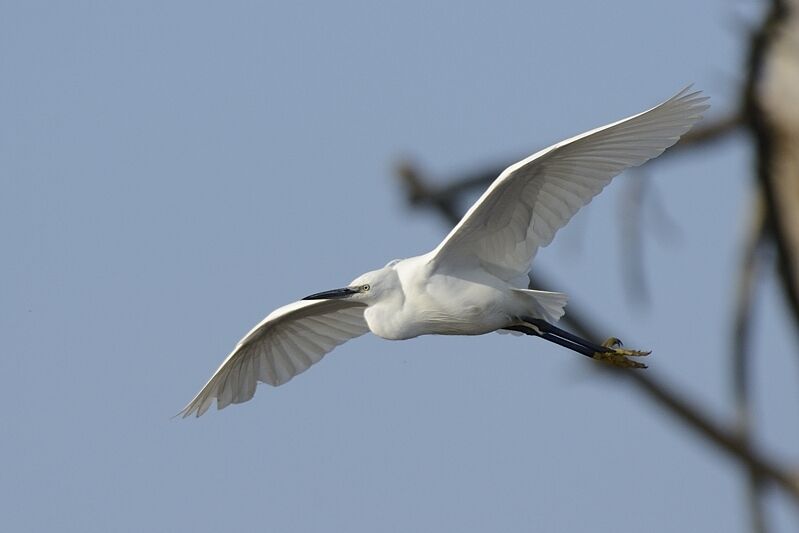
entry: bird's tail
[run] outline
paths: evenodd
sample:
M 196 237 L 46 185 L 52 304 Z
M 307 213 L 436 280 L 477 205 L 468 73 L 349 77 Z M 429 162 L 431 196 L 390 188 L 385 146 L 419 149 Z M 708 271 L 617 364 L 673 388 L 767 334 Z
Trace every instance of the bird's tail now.
M 546 291 L 523 289 L 513 289 L 514 292 L 524 297 L 527 304 L 531 306 L 530 312 L 534 317 L 543 319 L 551 323 L 557 322 L 565 313 L 565 308 L 568 299 L 567 295 L 563 293 Z

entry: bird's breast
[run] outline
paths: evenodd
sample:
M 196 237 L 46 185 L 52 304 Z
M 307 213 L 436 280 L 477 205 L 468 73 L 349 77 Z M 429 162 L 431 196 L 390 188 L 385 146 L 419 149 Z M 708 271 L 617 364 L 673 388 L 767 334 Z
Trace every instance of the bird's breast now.
M 416 328 L 414 323 L 406 317 L 401 308 L 382 304 L 370 306 L 365 312 L 364 316 L 371 332 L 379 337 L 390 340 L 402 340 L 412 338 L 418 336 L 423 333 L 416 332 Z
M 365 318 L 370 329 L 374 334 L 389 340 L 401 340 L 429 334 L 448 335 L 475 335 L 484 334 L 507 326 L 509 322 L 509 314 L 502 304 L 501 294 L 495 289 L 481 284 L 469 284 L 472 286 L 456 287 L 438 287 L 434 285 L 427 285 L 421 290 L 407 291 L 403 299 L 370 306 L 365 312 Z

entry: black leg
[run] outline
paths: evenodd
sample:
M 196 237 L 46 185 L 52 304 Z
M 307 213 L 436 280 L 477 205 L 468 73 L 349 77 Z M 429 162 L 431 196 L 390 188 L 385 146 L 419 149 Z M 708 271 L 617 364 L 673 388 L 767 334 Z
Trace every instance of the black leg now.
M 589 350 L 593 353 L 597 352 L 604 353 L 613 351 L 612 349 L 592 342 L 582 338 L 572 333 L 557 327 L 541 319 L 533 318 L 524 318 L 524 320 L 537 328 L 543 333 L 548 333 L 568 340 Z
M 541 319 L 522 317 L 526 324 L 515 325 L 504 329 L 522 332 L 528 335 L 537 336 L 593 359 L 600 360 L 616 366 L 632 368 L 647 368 L 644 364 L 628 359 L 627 356 L 645 356 L 650 352 L 622 349 L 617 345 L 618 339 L 611 338 L 602 345 L 597 344 L 582 338 L 574 334 L 559 328 Z
M 560 337 L 552 333 L 540 331 L 540 332 L 530 327 L 524 326 L 512 326 L 504 329 L 522 332 L 528 335 L 537 336 L 546 340 L 554 343 L 574 351 L 588 357 L 593 358 L 596 351 L 565 338 Z M 608 350 L 606 348 L 602 348 L 600 351 Z

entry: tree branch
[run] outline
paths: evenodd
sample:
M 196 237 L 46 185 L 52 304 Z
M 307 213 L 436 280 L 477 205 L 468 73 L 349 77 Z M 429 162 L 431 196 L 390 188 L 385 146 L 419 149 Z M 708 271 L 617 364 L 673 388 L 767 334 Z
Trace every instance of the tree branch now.
M 788 15 L 788 8 L 783 0 L 772 0 L 770 9 L 761 27 L 753 33 L 747 63 L 747 76 L 742 96 L 745 124 L 755 146 L 755 168 L 757 180 L 762 189 L 766 207 L 766 224 L 776 243 L 779 270 L 788 306 L 792 314 L 795 326 L 799 327 L 799 251 L 798 246 L 794 246 L 791 237 L 796 231 L 796 198 L 782 189 L 780 181 L 796 180 L 795 176 L 781 176 L 773 171 L 778 164 L 776 147 L 778 139 L 775 129 L 766 111 L 759 91 L 764 72 L 767 57 Z M 771 111 L 779 114 L 779 109 Z
M 736 413 L 736 428 L 738 437 L 744 442 L 751 443 L 752 424 L 751 422 L 750 375 L 751 361 L 750 336 L 753 311 L 753 302 L 759 264 L 759 258 L 765 236 L 765 214 L 761 191 L 759 187 L 754 191 L 750 216 L 750 224 L 746 234 L 737 290 L 736 307 L 732 333 L 732 361 L 731 384 Z M 763 504 L 763 479 L 756 470 L 750 468 L 747 477 L 747 498 L 751 516 L 752 530 L 756 533 L 767 533 L 765 510 Z
M 650 370 L 646 372 L 633 371 L 598 365 L 597 367 L 608 373 L 628 380 L 647 396 L 684 424 L 692 429 L 708 442 L 724 452 L 761 478 L 770 481 L 783 489 L 795 503 L 799 506 L 799 483 L 788 474 L 789 470 L 774 460 L 767 457 L 752 444 L 724 425 L 713 420 L 712 416 L 688 400 Z M 418 171 L 410 165 L 400 167 L 399 175 L 404 186 L 409 204 L 417 207 L 422 206 L 434 209 L 451 226 L 458 222 L 461 216 L 454 205 L 457 192 L 466 189 L 450 186 L 447 194 L 434 193 Z M 572 300 L 568 313 L 563 320 L 565 324 L 581 336 L 596 340 L 604 338 Z M 538 289 L 547 290 L 548 285 L 539 273 L 532 280 Z

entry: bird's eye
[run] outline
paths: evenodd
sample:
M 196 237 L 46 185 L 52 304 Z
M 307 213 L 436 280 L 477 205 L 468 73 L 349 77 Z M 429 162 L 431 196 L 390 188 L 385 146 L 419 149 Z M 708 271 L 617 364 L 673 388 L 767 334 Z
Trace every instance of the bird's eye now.
M 362 291 L 365 292 L 369 291 L 371 287 L 370 286 L 369 284 L 364 284 L 366 285 L 362 285 L 361 288 Z

